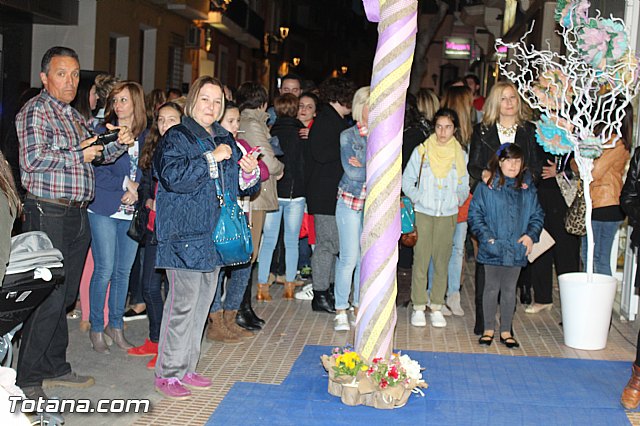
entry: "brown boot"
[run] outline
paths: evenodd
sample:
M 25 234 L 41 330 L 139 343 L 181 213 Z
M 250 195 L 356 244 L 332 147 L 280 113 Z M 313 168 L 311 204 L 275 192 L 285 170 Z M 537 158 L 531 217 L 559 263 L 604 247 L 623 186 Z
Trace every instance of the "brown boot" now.
M 294 290 L 296 286 L 295 282 L 285 282 L 284 286 L 283 299 L 291 300 L 294 299 Z
M 223 316 L 224 322 L 227 329 L 233 334 L 242 338 L 251 338 L 255 336 L 252 332 L 237 325 L 236 320 L 237 310 L 232 311 L 224 311 Z
M 207 340 L 217 341 L 229 344 L 238 344 L 243 342 L 243 340 L 228 329 L 225 324 L 223 317 L 223 311 L 221 310 L 208 315 L 210 320 L 206 334 Z
M 270 284 L 257 284 L 258 291 L 256 296 L 256 300 L 265 302 L 273 300 L 269 292 Z
M 640 405 L 640 367 L 634 363 L 632 366 L 632 375 L 624 389 L 620 401 L 623 407 L 628 410 L 635 409 Z

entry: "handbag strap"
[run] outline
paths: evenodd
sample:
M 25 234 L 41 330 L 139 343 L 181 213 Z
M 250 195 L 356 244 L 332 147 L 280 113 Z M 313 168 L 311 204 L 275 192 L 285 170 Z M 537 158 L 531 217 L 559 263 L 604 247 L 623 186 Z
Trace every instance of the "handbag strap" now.
M 220 178 L 223 174 L 222 167 L 218 167 L 218 177 L 214 179 L 215 186 L 216 190 L 216 197 L 222 207 L 225 203 L 224 198 L 224 192 L 223 183 Z M 206 147 L 201 139 L 197 138 L 197 140 L 204 153 L 208 151 Z M 217 147 L 214 140 L 214 147 Z
M 425 152 L 422 153 L 421 160 L 419 170 L 419 174 L 418 178 L 417 187 L 419 190 L 421 177 L 422 172 L 422 168 L 423 166 L 424 160 L 426 153 L 426 145 L 425 148 Z

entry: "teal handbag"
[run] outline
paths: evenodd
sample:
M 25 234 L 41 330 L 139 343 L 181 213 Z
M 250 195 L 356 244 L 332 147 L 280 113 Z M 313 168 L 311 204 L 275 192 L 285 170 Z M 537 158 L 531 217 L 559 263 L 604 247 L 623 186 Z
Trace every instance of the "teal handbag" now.
M 238 203 L 228 192 L 224 190 L 221 184 L 222 172 L 222 164 L 218 166 L 219 177 L 215 179 L 216 196 L 219 202 L 220 210 L 220 214 L 212 236 L 216 251 L 220 258 L 223 266 L 230 266 L 244 264 L 250 261 L 253 250 L 253 246 L 251 234 L 245 215 Z M 207 149 L 202 141 L 198 139 L 198 142 L 205 153 Z
M 410 199 L 406 196 L 400 197 L 401 219 L 401 232 L 403 234 L 412 232 L 414 230 L 415 222 L 415 214 L 413 204 Z
M 220 184 L 220 179 L 215 179 L 217 196 L 220 206 L 220 215 L 213 233 L 213 239 L 217 253 L 221 259 L 223 266 L 230 266 L 248 263 L 253 251 L 253 247 L 251 233 L 247 223 L 246 216 L 237 202 L 230 195 L 227 191 L 223 191 Z

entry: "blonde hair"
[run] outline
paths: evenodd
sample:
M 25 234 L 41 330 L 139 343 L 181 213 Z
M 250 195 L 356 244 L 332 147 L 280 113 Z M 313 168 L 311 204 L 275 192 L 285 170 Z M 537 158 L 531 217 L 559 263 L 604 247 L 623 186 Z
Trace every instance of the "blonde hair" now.
M 512 89 L 517 96 L 518 104 L 518 111 L 516 120 L 518 124 L 520 124 L 529 118 L 528 110 L 524 105 L 515 85 L 513 83 L 505 81 L 500 81 L 493 86 L 485 102 L 483 109 L 483 118 L 482 123 L 486 126 L 492 126 L 498 122 L 500 117 L 500 113 L 501 99 L 504 91 L 508 88 Z
M 453 110 L 457 113 L 459 120 L 459 128 L 460 138 L 459 142 L 465 147 L 467 146 L 471 138 L 472 132 L 472 126 L 471 117 L 473 106 L 473 95 L 471 89 L 465 86 L 450 86 L 445 92 L 440 104 L 442 108 L 448 108 Z
M 205 85 L 210 84 L 219 87 L 222 92 L 222 102 L 219 114 L 220 115 L 214 119 L 218 121 L 223 117 L 225 108 L 224 88 L 219 79 L 207 75 L 197 78 L 192 84 L 187 95 L 184 107 L 184 115 L 188 117 L 192 117 L 193 109 L 197 100 L 197 98 L 201 90 Z
M 355 92 L 352 103 L 352 115 L 353 119 L 357 122 L 361 122 L 363 118 L 363 111 L 366 104 L 367 106 L 369 102 L 370 92 L 370 86 L 365 86 L 360 88 Z M 368 123 L 362 123 L 366 125 Z
M 440 102 L 437 96 L 433 90 L 425 88 L 423 88 L 418 91 L 416 98 L 417 98 L 417 107 L 419 111 L 428 121 L 432 122 L 436 111 L 440 109 Z

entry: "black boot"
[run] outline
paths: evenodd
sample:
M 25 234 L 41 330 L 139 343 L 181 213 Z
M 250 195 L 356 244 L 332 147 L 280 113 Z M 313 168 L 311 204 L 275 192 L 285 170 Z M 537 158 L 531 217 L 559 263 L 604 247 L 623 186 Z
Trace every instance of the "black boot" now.
M 532 302 L 531 290 L 532 274 L 533 268 L 528 265 L 526 267 L 522 268 L 517 282 L 517 286 L 520 290 L 520 300 L 522 304 L 526 305 L 530 305 Z
M 252 331 L 260 330 L 265 323 L 265 321 L 259 318 L 255 313 L 252 308 L 251 303 L 251 285 L 247 285 L 243 298 L 242 302 L 236 316 L 236 322 L 239 326 Z
M 329 290 L 321 291 L 314 290 L 314 296 L 312 302 L 312 311 L 322 311 L 330 313 L 336 313 L 334 304 L 331 299 Z

